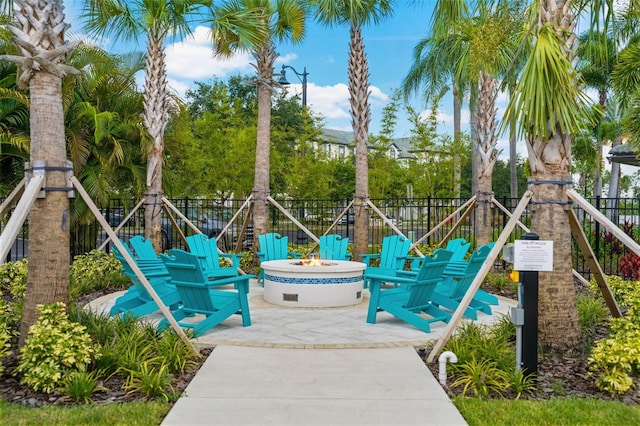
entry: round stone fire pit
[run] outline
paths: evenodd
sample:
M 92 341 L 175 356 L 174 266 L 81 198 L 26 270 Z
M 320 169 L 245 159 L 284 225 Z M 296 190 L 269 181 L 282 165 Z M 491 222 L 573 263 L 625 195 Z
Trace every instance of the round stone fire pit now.
M 354 305 L 362 302 L 363 282 L 363 272 L 366 267 L 365 263 L 346 261 L 313 259 L 309 260 L 288 259 L 262 262 L 261 266 L 264 272 L 264 298 L 266 302 L 278 305 L 296 307 L 336 307 Z

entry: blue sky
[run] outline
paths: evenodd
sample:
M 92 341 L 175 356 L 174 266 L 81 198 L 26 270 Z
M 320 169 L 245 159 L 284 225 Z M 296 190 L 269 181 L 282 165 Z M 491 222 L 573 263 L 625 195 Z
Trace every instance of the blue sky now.
M 325 127 L 342 130 L 351 130 L 347 85 L 347 68 L 349 33 L 346 27 L 325 28 L 308 19 L 306 38 L 301 44 L 276 46 L 280 55 L 275 68 L 278 73 L 283 63 L 291 66 L 301 73 L 306 66 L 308 74 L 307 94 L 309 108 L 325 118 Z M 372 113 L 370 133 L 379 133 L 382 108 L 386 105 L 393 90 L 399 87 L 412 62 L 412 55 L 415 44 L 427 35 L 434 0 L 397 0 L 395 14 L 376 26 L 364 27 L 363 33 L 369 65 L 371 92 L 370 101 Z M 253 74 L 251 55 L 242 52 L 231 59 L 221 60 L 213 58 L 207 27 L 194 27 L 193 35 L 181 42 L 167 45 L 167 69 L 171 87 L 181 95 L 197 81 L 205 82 L 238 74 Z M 82 34 L 82 29 L 78 18 L 82 0 L 64 0 L 68 22 L 72 25 L 70 35 Z M 100 46 L 111 52 L 131 50 L 145 50 L 145 40 L 143 36 L 137 44 L 117 45 L 107 39 L 100 42 Z M 441 107 L 442 132 L 451 132 L 450 99 L 445 99 Z M 293 93 L 301 93 L 301 81 L 288 69 L 287 78 L 292 84 L 286 89 Z M 396 129 L 396 137 L 409 136 L 409 124 L 403 115 Z M 424 103 L 414 99 L 413 106 L 418 110 L 423 110 Z
M 317 24 L 310 18 L 307 22 L 306 39 L 299 45 L 286 44 L 276 47 L 280 56 L 276 63 L 275 72 L 279 72 L 283 64 L 293 67 L 300 73 L 306 67 L 308 74 L 307 96 L 309 107 L 324 118 L 325 128 L 351 131 L 347 83 L 347 68 L 349 33 L 347 27 L 327 28 Z M 435 0 L 396 0 L 395 14 L 378 25 L 363 28 L 363 33 L 370 74 L 370 102 L 372 114 L 370 133 L 375 134 L 380 131 L 380 121 L 383 109 L 395 89 L 399 88 L 413 61 L 413 50 L 417 42 L 427 36 Z M 251 65 L 253 58 L 247 53 L 240 53 L 230 59 L 214 58 L 208 30 L 205 26 L 194 26 L 192 35 L 180 42 L 168 43 L 166 47 L 168 76 L 171 88 L 181 95 L 196 82 L 210 82 L 215 78 L 225 79 L 232 75 L 253 75 L 255 71 Z M 82 0 L 64 0 L 67 21 L 72 25 L 70 37 L 83 36 L 79 16 Z M 444 97 L 439 107 L 439 133 L 452 133 L 452 101 L 450 95 Z M 137 43 L 115 44 L 110 39 L 100 40 L 100 46 L 111 52 L 121 52 L 133 50 L 145 50 L 146 37 L 142 36 Z M 409 136 L 411 126 L 405 115 L 401 113 L 396 128 L 395 137 Z M 287 78 L 291 84 L 286 90 L 293 93 L 301 93 L 301 81 L 288 69 Z M 508 155 L 508 143 L 505 136 L 500 135 L 497 149 L 502 150 L 501 158 L 505 159 Z M 462 120 L 463 131 L 468 129 L 469 117 L 467 105 L 463 103 Z M 413 99 L 411 103 L 416 110 L 428 115 L 423 100 Z M 498 114 L 500 118 L 506 104 L 506 96 L 502 94 L 497 97 Z M 526 156 L 525 143 L 518 143 L 519 156 Z M 140 88 L 144 78 L 140 75 Z

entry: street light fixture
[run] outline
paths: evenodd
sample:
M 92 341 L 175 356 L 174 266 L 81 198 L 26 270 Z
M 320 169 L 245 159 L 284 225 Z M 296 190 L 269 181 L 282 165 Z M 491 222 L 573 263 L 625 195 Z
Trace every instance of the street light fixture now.
M 293 71 L 298 78 L 302 84 L 302 104 L 305 108 L 307 104 L 307 79 L 308 73 L 305 66 L 302 73 L 300 73 L 292 67 L 288 65 L 282 65 L 280 76 L 278 83 L 282 85 L 289 85 L 290 83 L 286 78 L 286 67 Z

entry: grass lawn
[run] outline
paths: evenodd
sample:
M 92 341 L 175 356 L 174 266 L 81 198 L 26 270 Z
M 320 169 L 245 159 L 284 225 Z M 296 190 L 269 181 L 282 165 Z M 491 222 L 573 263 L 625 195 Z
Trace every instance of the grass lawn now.
M 524 400 L 486 400 L 464 397 L 454 397 L 453 402 L 463 415 L 470 426 L 483 425 L 595 425 L 599 426 L 610 425 L 640 425 L 640 406 L 626 405 L 620 402 L 573 397 L 540 401 Z
M 640 407 L 616 402 L 592 399 L 568 398 L 542 401 L 520 400 L 516 401 L 506 400 L 486 400 L 464 397 L 455 397 L 453 401 L 470 425 L 599 425 L 640 425 Z M 70 407 L 52 406 L 36 408 L 29 408 L 0 401 L 0 424 L 9 425 L 159 425 L 169 411 L 169 404 L 162 402 L 145 402 L 76 406 Z
M 159 425 L 169 411 L 170 406 L 163 402 L 139 402 L 104 404 L 97 405 L 93 404 L 73 406 L 50 406 L 34 408 L 30 408 L 15 404 L 10 404 L 4 401 L 0 401 L 0 425 L 103 425 L 107 426 L 124 425 Z

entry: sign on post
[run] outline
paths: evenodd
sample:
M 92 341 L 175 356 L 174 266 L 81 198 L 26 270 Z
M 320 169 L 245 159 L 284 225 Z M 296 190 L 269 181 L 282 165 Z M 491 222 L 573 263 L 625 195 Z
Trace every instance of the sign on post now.
M 553 241 L 537 240 L 515 240 L 513 258 L 514 265 L 513 269 L 519 271 L 553 271 Z

